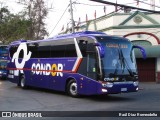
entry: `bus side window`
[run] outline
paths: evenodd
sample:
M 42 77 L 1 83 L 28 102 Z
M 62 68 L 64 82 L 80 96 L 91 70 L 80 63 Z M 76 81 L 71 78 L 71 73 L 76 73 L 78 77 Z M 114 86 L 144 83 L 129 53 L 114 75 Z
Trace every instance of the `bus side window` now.
M 76 49 L 75 46 L 74 41 L 68 41 L 67 40 L 66 45 L 65 57 L 77 57 Z
M 28 47 L 28 51 L 32 52 L 31 57 L 32 58 L 38 58 L 39 57 L 39 53 L 37 49 L 39 47 L 35 45 L 30 45 L 29 43 Z
M 42 46 L 38 47 L 39 58 L 49 58 L 50 56 L 50 48 L 52 47 L 48 46 Z
M 10 57 L 12 58 L 14 53 L 17 51 L 18 46 L 12 46 L 9 51 Z
M 78 44 L 81 51 L 83 57 L 86 57 L 87 44 L 87 41 L 81 40 L 80 39 Z
M 65 57 L 66 44 L 65 46 L 64 42 L 54 41 L 53 40 L 54 44 L 51 45 L 51 57 L 55 58 L 54 57 L 56 58 L 59 57 Z

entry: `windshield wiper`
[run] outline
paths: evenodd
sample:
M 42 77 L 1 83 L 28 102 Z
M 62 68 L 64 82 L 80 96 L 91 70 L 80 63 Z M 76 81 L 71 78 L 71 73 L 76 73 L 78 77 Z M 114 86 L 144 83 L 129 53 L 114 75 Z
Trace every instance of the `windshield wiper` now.
M 123 64 L 122 63 L 122 59 L 119 49 L 118 50 L 118 59 L 119 57 L 118 61 L 119 59 L 121 66 L 121 69 Z M 115 70 L 113 74 L 115 76 L 116 76 L 118 72 L 118 68 L 119 64 L 117 62 Z
M 122 73 L 124 72 L 124 69 L 126 66 L 127 70 L 131 76 L 135 76 L 134 75 L 130 67 L 129 66 L 127 61 L 124 56 L 121 48 L 120 47 L 119 45 L 119 50 L 118 48 L 121 58 L 120 60 L 122 65 L 121 64 L 122 68 L 123 66 Z

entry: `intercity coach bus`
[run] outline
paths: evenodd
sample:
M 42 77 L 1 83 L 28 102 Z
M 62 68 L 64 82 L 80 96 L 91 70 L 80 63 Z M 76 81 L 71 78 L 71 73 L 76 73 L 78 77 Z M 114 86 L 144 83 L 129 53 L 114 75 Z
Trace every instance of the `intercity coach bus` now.
M 9 61 L 7 66 L 8 72 L 8 78 L 11 82 L 15 83 L 23 88 L 30 86 L 51 89 L 59 91 L 64 91 L 74 98 L 80 95 L 89 95 L 108 94 L 112 94 L 126 92 L 134 92 L 138 91 L 138 77 L 134 52 L 134 48 L 139 48 L 141 51 L 144 58 L 146 57 L 145 50 L 141 47 L 132 45 L 128 39 L 114 36 L 110 36 L 102 32 L 84 31 L 85 32 L 80 32 L 64 35 L 55 36 L 55 37 L 43 40 L 32 41 L 22 40 L 12 42 L 9 46 Z

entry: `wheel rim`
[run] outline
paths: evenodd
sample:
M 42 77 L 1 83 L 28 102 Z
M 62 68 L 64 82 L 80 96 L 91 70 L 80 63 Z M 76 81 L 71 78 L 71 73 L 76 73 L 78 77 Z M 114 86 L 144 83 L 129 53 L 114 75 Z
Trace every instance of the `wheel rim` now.
M 24 84 L 25 81 L 23 77 L 21 80 L 21 87 L 25 87 L 24 86 L 25 82 Z
M 77 95 L 77 85 L 74 81 L 72 84 L 71 82 L 70 89 L 70 93 L 73 95 Z

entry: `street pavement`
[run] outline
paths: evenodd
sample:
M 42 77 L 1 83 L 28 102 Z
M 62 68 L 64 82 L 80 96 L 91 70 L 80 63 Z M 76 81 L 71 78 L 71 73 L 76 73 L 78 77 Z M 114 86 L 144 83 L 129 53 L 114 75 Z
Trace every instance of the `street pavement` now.
M 49 90 L 34 88 L 30 88 L 26 90 L 24 90 L 16 86 L 17 85 L 6 80 L 4 81 L 0 80 L 0 111 L 83 111 L 120 111 L 118 112 L 125 111 L 160 111 L 160 84 L 154 83 L 148 82 L 150 83 L 140 83 L 139 88 L 141 89 L 137 92 L 132 93 L 128 93 L 100 96 L 83 96 L 80 98 L 73 98 L 69 96 L 62 92 L 52 91 L 54 90 Z M 92 119 L 99 120 L 121 120 L 128 119 L 128 117 L 94 117 L 90 116 L 92 117 L 86 117 L 82 119 L 89 120 L 94 120 Z M 46 120 L 44 119 L 50 120 L 54 119 L 61 120 L 65 120 L 76 119 L 73 117 L 49 117 L 45 118 L 34 118 L 35 119 L 39 120 Z M 158 119 L 157 117 L 140 117 L 140 119 L 149 120 Z M 130 117 L 130 120 L 135 120 L 139 119 L 139 117 Z M 76 120 L 80 120 L 83 118 L 81 117 L 77 117 Z M 22 118 L 12 118 L 13 119 L 17 120 Z M 23 118 L 24 119 L 28 120 L 33 118 Z M 9 118 L 0 118 L 1 119 L 11 119 Z

